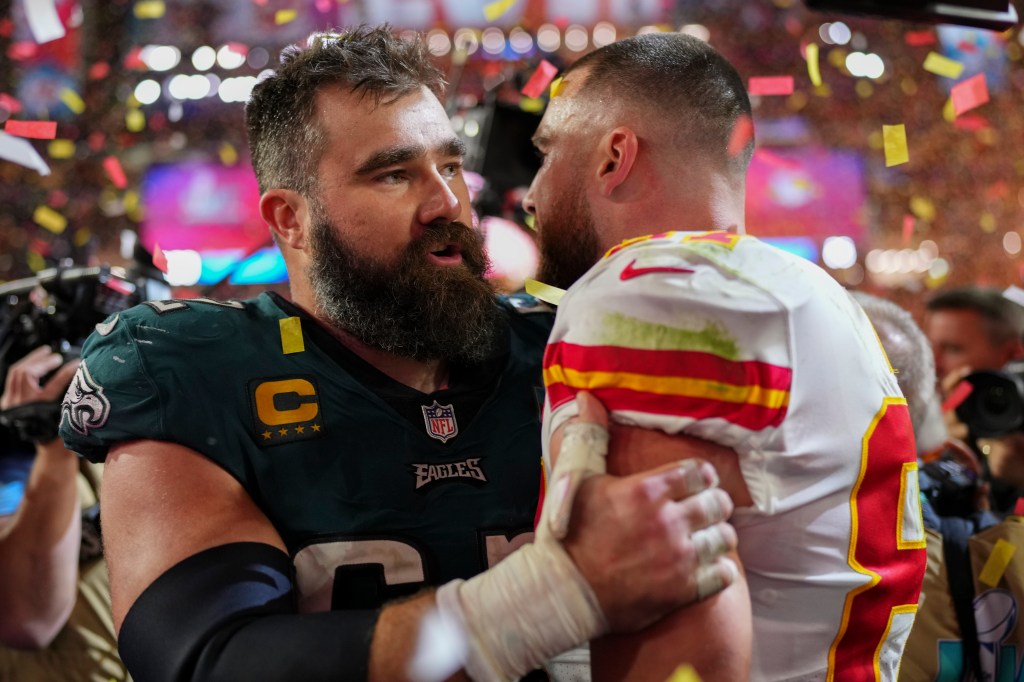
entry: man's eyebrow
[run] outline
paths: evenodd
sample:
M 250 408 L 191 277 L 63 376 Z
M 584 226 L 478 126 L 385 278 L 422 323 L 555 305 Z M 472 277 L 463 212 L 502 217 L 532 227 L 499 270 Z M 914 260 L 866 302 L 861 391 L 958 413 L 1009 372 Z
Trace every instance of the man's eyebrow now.
M 355 172 L 357 176 L 364 176 L 372 174 L 381 169 L 404 163 L 426 154 L 425 148 L 420 145 L 408 145 L 384 149 L 374 153 L 357 168 Z M 458 138 L 451 138 L 437 147 L 438 154 L 444 156 L 466 156 L 466 144 Z

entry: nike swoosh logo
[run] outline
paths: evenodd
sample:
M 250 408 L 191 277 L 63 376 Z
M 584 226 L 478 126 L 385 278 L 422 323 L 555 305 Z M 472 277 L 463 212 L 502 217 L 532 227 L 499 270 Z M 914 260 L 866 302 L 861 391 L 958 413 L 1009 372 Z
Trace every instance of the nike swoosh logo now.
M 625 281 L 637 277 L 649 274 L 658 273 L 670 273 L 691 274 L 696 271 L 688 268 L 665 266 L 639 267 L 635 267 L 636 261 L 634 258 L 620 273 L 620 280 Z

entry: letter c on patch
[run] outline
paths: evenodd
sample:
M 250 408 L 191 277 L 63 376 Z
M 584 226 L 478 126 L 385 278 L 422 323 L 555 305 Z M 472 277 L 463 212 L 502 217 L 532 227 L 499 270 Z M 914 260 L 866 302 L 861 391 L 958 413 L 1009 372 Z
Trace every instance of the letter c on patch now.
M 319 408 L 315 398 L 316 392 L 312 383 L 304 379 L 289 379 L 285 380 L 264 382 L 256 388 L 254 395 L 258 416 L 266 425 L 273 426 L 311 421 L 317 416 Z M 278 409 L 275 404 L 275 397 L 287 394 L 298 396 L 300 405 L 294 409 L 284 410 Z M 301 397 L 313 397 L 302 401 Z

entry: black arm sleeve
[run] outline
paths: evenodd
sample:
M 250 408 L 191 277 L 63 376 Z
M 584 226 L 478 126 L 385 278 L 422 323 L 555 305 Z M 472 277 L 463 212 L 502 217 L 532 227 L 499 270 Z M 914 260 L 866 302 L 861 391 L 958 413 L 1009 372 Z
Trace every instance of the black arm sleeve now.
M 119 636 L 119 651 L 135 682 L 273 680 L 362 680 L 367 678 L 371 637 L 380 611 L 338 611 L 308 614 L 297 613 L 291 561 L 284 552 L 262 543 L 234 543 L 203 551 L 180 562 L 158 578 L 139 597 L 126 615 Z

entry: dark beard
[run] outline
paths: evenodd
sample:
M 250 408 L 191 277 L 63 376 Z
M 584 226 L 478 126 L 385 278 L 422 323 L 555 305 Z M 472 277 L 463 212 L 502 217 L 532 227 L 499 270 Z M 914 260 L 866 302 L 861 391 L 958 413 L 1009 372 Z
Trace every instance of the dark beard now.
M 460 222 L 432 224 L 422 236 L 408 245 L 396 263 L 389 264 L 361 256 L 352 245 L 345 243 L 327 219 L 315 217 L 310 233 L 311 263 L 308 274 L 319 311 L 330 323 L 347 332 L 366 345 L 399 356 L 423 361 L 442 359 L 452 362 L 477 363 L 491 355 L 498 339 L 503 318 L 495 300 L 494 290 L 484 277 L 489 265 L 484 249 L 483 236 Z M 463 262 L 460 266 L 442 267 L 431 264 L 426 257 L 429 244 L 453 242 L 459 245 Z
M 588 205 L 578 191 L 572 190 L 564 200 L 557 203 L 549 213 L 551 217 L 541 222 L 538 229 L 538 246 L 540 254 L 540 262 L 537 279 L 546 284 L 567 290 L 590 269 L 602 256 L 602 251 Z

